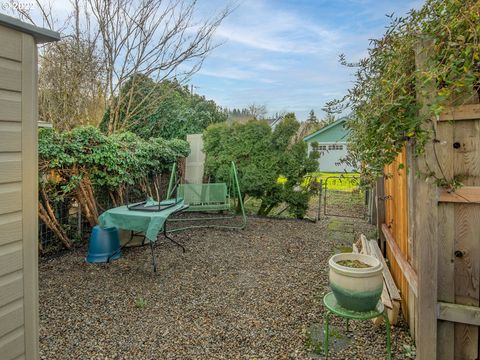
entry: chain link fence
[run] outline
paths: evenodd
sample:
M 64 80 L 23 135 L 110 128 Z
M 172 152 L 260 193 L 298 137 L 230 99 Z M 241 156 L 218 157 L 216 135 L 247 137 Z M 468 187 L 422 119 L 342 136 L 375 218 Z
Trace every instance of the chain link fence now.
M 81 244 L 90 232 L 90 227 L 83 217 L 80 208 L 76 201 L 71 200 L 67 200 L 62 202 L 55 204 L 52 209 L 57 220 L 68 236 L 72 241 L 75 246 Z M 50 228 L 40 219 L 38 228 L 39 232 L 39 244 L 42 254 L 49 254 L 63 249 L 63 246 L 60 240 Z

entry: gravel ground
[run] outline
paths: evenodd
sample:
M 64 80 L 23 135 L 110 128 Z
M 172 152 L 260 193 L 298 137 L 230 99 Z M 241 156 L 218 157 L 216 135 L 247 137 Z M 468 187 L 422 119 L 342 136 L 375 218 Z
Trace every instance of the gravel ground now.
M 308 352 L 308 329 L 322 321 L 323 310 L 321 299 L 327 290 L 327 261 L 332 252 L 332 244 L 325 240 L 326 223 L 314 224 L 304 221 L 250 218 L 247 229 L 240 231 L 210 230 L 205 229 L 173 235 L 188 248 L 186 254 L 170 242 L 160 241 L 155 248 L 158 264 L 158 272 L 153 274 L 149 247 L 127 249 L 121 259 L 109 264 L 93 265 L 84 263 L 85 248 L 40 262 L 40 350 L 42 359 L 308 359 L 320 358 Z M 332 359 L 385 359 L 385 339 L 383 327 L 375 328 L 371 322 L 352 322 L 353 335 L 347 348 L 330 354 Z M 412 343 L 403 324 L 392 329 L 394 359 L 408 358 L 404 347 Z M 334 319 L 332 325 L 341 326 L 341 321 Z

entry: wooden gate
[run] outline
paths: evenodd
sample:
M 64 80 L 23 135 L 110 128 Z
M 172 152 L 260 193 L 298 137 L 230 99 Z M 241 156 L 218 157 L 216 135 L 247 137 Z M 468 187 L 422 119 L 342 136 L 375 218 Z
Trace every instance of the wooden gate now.
M 479 287 L 480 281 L 480 107 L 477 103 L 453 108 L 438 119 L 438 139 L 440 143 L 438 148 L 439 165 L 448 177 L 458 176 L 462 178 L 463 187 L 454 192 L 441 191 L 439 195 L 437 220 L 438 226 L 437 242 L 438 260 L 437 290 L 438 296 L 438 331 L 437 352 L 441 358 L 479 359 L 480 291 Z

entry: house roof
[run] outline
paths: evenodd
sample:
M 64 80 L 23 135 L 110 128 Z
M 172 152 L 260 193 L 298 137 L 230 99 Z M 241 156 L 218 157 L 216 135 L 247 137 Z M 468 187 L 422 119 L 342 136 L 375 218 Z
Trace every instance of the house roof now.
M 269 119 L 267 119 L 268 124 L 269 122 L 270 127 L 275 128 L 273 127 L 277 126 L 284 118 L 280 116 L 275 118 Z
M 20 31 L 32 35 L 35 39 L 37 43 L 43 43 L 56 41 L 60 40 L 60 33 L 47 29 L 38 27 L 19 20 L 19 19 L 14 18 L 0 13 L 0 25 Z
M 326 126 L 307 136 L 302 139 L 305 141 L 307 141 L 316 136 L 322 133 L 327 131 L 332 128 L 345 123 L 347 119 L 346 117 L 343 117 Z

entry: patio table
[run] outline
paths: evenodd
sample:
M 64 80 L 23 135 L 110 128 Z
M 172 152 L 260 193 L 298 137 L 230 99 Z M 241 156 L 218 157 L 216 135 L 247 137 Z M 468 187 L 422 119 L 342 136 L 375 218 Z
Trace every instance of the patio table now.
M 149 242 L 152 254 L 152 261 L 155 273 L 156 271 L 156 264 L 153 249 L 153 244 L 158 238 L 160 232 L 163 231 L 163 236 L 178 246 L 185 252 L 185 248 L 180 244 L 167 235 L 166 226 L 167 219 L 171 216 L 186 210 L 189 206 L 184 203 L 183 199 L 179 199 L 178 202 L 165 209 L 157 211 L 137 211 L 129 209 L 126 205 L 110 209 L 101 214 L 99 218 L 99 225 L 104 228 L 109 227 L 116 227 L 120 229 L 132 231 L 132 235 L 129 241 L 121 247 L 124 248 L 132 239 L 134 233 L 143 233 Z M 173 200 L 166 200 L 161 202 L 162 205 L 171 205 Z

